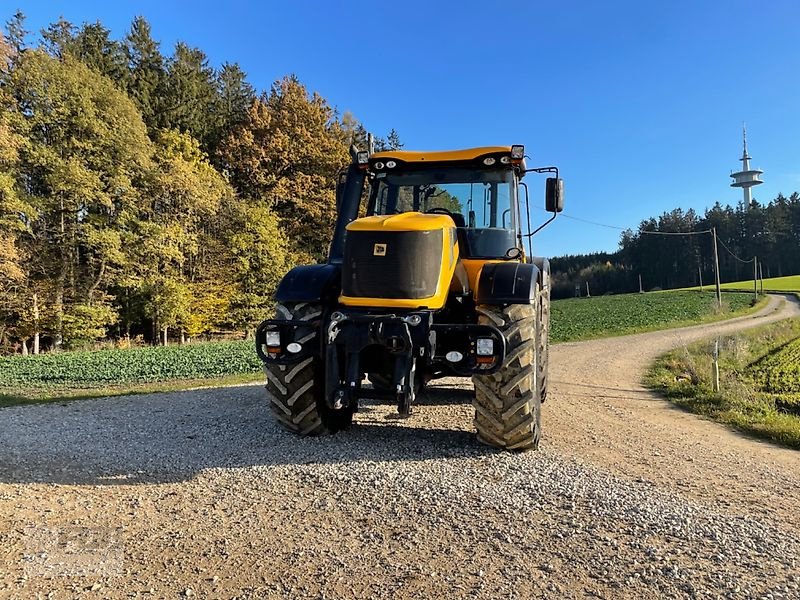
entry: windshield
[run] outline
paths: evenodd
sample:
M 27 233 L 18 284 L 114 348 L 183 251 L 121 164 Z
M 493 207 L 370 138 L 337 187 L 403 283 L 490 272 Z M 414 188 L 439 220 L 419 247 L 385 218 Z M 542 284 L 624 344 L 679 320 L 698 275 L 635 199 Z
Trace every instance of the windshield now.
M 444 170 L 426 170 L 407 173 L 377 173 L 372 183 L 370 198 L 371 215 L 387 215 L 411 211 L 425 212 L 434 209 L 445 209 L 453 214 L 457 226 L 473 228 L 496 228 L 515 229 L 515 215 L 512 209 L 513 171 L 479 171 L 468 169 L 448 169 Z

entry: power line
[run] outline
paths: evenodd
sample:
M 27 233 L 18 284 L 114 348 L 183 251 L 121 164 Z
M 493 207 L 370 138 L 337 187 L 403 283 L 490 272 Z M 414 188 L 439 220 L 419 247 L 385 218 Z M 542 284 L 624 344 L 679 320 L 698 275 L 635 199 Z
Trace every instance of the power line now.
M 703 231 L 683 232 L 669 232 L 647 231 L 639 231 L 638 234 L 658 235 L 673 236 L 696 235 L 703 235 L 711 233 L 711 230 L 701 230 Z
M 613 225 L 609 225 L 584 219 L 561 213 L 560 217 L 561 216 L 573 220 L 602 227 L 624 231 L 631 228 L 625 228 Z
M 753 262 L 756 258 L 752 258 L 747 260 L 742 259 L 732 252 L 718 236 L 716 236 L 718 241 L 722 246 L 733 258 L 742 263 L 747 264 Z
M 637 231 L 638 234 L 656 235 L 673 236 L 696 235 L 710 234 L 712 230 L 702 230 L 704 231 L 682 232 L 670 232 L 648 231 Z M 622 227 L 614 225 L 610 225 L 589 220 L 576 217 L 562 213 L 560 216 L 573 220 L 602 227 L 623 231 L 632 230 L 630 227 Z

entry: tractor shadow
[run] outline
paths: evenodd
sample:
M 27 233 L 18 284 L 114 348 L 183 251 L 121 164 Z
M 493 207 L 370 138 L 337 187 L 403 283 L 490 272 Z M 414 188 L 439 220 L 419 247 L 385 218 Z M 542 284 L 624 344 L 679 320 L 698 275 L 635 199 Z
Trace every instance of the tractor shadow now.
M 393 461 L 415 461 L 443 458 L 471 458 L 499 452 L 477 442 L 472 431 L 471 418 L 467 416 L 452 429 L 437 426 L 424 399 L 416 414 L 406 420 L 387 419 L 392 409 L 369 401 L 350 429 L 338 434 L 302 439 L 283 430 L 271 415 L 261 386 L 240 386 L 223 388 L 0 408 L 0 483 L 39 483 L 81 485 L 123 485 L 179 482 L 189 480 L 205 470 L 298 465 Z M 464 390 L 432 389 L 432 405 L 467 404 Z
M 474 389 L 471 385 L 463 388 L 463 384 L 456 383 L 451 387 L 444 384 L 438 381 L 428 385 L 419 395 L 417 399 L 418 405 L 422 407 L 429 406 L 443 406 L 470 405 L 474 394 Z M 393 400 L 382 398 L 369 396 L 369 389 L 365 389 L 364 392 L 368 400 L 367 407 L 374 405 L 386 406 L 390 406 L 394 404 Z M 460 381 L 456 379 L 453 381 Z

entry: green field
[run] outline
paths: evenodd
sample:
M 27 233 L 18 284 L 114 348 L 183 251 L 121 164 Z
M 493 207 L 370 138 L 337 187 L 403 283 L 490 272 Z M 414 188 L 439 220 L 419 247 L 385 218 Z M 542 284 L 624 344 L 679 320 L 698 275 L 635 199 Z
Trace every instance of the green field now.
M 747 371 L 747 376 L 753 383 L 756 390 L 772 397 L 778 409 L 800 415 L 800 337 L 778 348 L 750 366 Z
M 800 275 L 763 279 L 764 292 L 800 292 Z M 752 292 L 754 288 L 753 279 L 743 281 L 724 283 L 720 286 L 724 290 L 739 290 Z M 705 285 L 704 290 L 713 290 L 713 286 Z M 698 287 L 687 288 L 693 290 L 698 290 Z
M 552 301 L 552 318 L 551 341 L 555 343 L 649 331 L 685 325 L 714 321 L 744 314 L 752 308 L 753 295 L 742 293 L 724 293 L 722 310 L 715 310 L 715 297 L 713 292 L 685 291 L 639 293 Z
M 9 404 L 19 400 L 67 397 L 88 397 L 137 391 L 159 391 L 210 383 L 232 383 L 257 380 L 260 376 L 261 363 L 255 352 L 253 341 L 236 341 L 175 346 L 43 354 L 36 356 L 16 356 L 0 358 L 0 404 Z
M 720 392 L 714 392 L 711 385 L 712 363 L 712 342 L 706 341 L 673 351 L 659 358 L 649 371 L 646 380 L 650 387 L 659 391 L 683 408 L 733 426 L 742 431 L 796 448 L 800 449 L 800 319 L 783 321 L 731 336 L 723 337 L 720 342 Z

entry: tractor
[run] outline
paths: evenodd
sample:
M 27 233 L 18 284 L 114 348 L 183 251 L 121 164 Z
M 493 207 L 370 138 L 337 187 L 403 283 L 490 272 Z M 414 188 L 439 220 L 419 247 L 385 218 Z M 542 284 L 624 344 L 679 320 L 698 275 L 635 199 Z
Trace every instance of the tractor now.
M 396 402 L 399 417 L 409 417 L 432 379 L 456 376 L 473 378 L 475 422 L 479 441 L 508 450 L 536 449 L 541 435 L 541 407 L 547 395 L 550 270 L 548 260 L 533 256 L 531 238 L 563 209 L 563 184 L 556 167 L 527 168 L 522 144 L 451 151 L 422 152 L 394 150 L 372 153 L 351 149 L 352 163 L 338 175 L 336 194 L 337 215 L 327 263 L 294 267 L 281 281 L 275 293 L 276 315 L 256 328 L 256 350 L 264 365 L 267 395 L 273 415 L 287 429 L 302 436 L 336 433 L 349 428 L 363 398 Z M 532 231 L 528 189 L 523 176 L 532 173 L 546 174 L 545 208 L 553 216 Z

